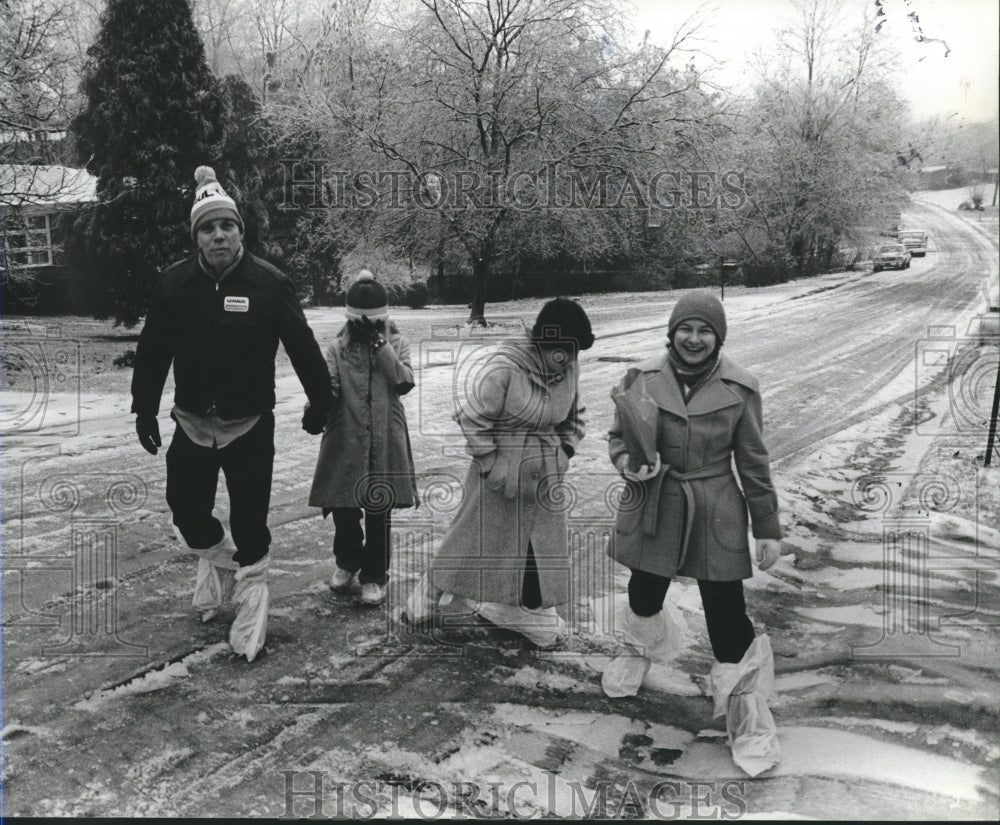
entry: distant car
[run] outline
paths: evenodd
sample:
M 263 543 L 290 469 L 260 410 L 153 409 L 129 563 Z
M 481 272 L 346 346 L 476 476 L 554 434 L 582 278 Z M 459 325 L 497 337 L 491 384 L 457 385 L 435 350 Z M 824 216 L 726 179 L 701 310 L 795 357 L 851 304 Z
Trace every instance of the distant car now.
M 911 254 L 904 244 L 896 243 L 879 246 L 873 257 L 873 271 L 878 272 L 887 268 L 900 269 L 909 268 L 911 261 Z
M 922 257 L 926 254 L 928 237 L 927 232 L 919 229 L 906 229 L 898 231 L 897 238 L 898 243 L 905 245 L 910 252 L 912 256 Z

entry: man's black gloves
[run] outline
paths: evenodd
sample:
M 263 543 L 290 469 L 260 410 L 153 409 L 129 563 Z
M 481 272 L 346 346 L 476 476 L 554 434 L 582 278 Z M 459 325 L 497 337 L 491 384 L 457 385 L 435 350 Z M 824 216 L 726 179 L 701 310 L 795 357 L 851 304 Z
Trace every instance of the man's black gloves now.
M 161 440 L 157 418 L 153 415 L 137 415 L 135 424 L 136 428 L 136 432 L 142 447 L 152 455 L 156 455 L 162 443 Z
M 325 427 L 327 419 L 327 410 L 315 407 L 314 408 L 308 401 L 305 406 L 302 421 L 302 428 L 308 433 L 312 435 L 317 435 L 322 433 Z

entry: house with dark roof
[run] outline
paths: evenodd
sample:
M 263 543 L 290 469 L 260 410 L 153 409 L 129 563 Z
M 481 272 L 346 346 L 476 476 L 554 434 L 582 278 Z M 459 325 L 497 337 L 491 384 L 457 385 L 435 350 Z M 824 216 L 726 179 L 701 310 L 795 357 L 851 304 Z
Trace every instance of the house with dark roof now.
M 63 252 L 65 226 L 79 210 L 97 201 L 97 178 L 82 169 L 54 165 L 2 164 L 0 168 L 0 218 L 3 228 L 3 249 L 0 261 L 0 307 L 4 313 L 72 313 L 73 274 L 66 264 Z

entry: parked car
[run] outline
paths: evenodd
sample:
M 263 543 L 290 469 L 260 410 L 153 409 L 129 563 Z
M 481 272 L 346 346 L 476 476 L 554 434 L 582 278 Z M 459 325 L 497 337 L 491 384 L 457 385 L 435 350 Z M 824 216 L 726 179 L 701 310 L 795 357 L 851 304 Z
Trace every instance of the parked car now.
M 879 246 L 873 257 L 873 271 L 878 272 L 886 268 L 903 269 L 909 268 L 911 261 L 911 253 L 904 244 L 896 243 Z
M 925 256 L 927 249 L 928 234 L 925 230 L 915 229 L 900 230 L 897 236 L 897 241 L 906 246 L 912 256 Z

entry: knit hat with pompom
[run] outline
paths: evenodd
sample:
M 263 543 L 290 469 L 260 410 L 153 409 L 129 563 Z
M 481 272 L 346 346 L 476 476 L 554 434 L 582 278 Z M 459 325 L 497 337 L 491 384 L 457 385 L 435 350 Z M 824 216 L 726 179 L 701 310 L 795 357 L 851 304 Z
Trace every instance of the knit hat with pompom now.
M 199 166 L 195 171 L 196 189 L 194 201 L 191 211 L 191 238 L 197 242 L 197 233 L 199 225 L 205 221 L 223 217 L 232 218 L 239 226 L 241 234 L 244 230 L 244 224 L 233 199 L 227 194 L 218 181 L 214 169 L 208 166 Z
M 375 280 L 373 274 L 367 270 L 362 270 L 349 288 L 346 297 L 346 315 L 348 319 L 360 319 L 363 315 L 373 320 L 388 318 L 388 296 L 384 287 Z

